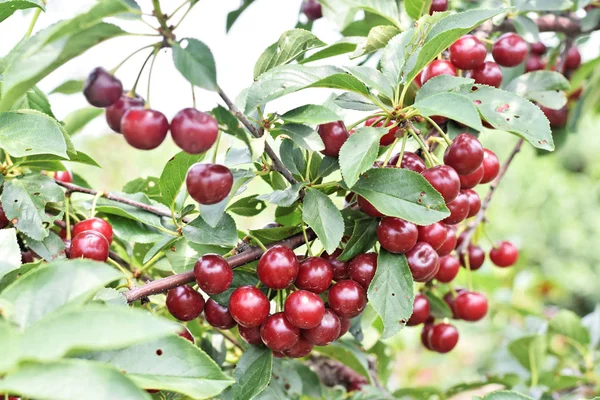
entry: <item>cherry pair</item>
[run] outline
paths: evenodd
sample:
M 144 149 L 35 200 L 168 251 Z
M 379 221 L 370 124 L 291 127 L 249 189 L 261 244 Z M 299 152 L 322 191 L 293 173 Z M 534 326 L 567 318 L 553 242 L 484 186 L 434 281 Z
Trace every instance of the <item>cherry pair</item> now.
M 68 257 L 72 259 L 82 258 L 105 262 L 108 258 L 110 248 L 113 238 L 113 233 L 112 226 L 107 222 L 99 218 L 91 218 L 78 223 L 73 227 L 72 234 L 72 239 L 70 243 L 65 239 L 66 252 Z

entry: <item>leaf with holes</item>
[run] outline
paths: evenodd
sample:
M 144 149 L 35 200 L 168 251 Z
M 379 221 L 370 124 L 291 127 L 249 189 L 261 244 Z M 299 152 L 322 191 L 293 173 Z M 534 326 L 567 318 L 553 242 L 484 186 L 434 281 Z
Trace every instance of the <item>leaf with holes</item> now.
M 344 231 L 344 221 L 340 212 L 332 201 L 328 196 L 317 190 L 313 189 L 308 189 L 304 199 L 302 216 L 305 223 L 309 225 L 315 232 L 328 253 L 333 253 L 341 241 Z
M 216 91 L 218 90 L 215 61 L 212 53 L 209 47 L 201 41 L 191 38 L 187 38 L 172 44 L 173 63 L 183 76 L 193 85 L 209 90 Z
M 549 108 L 555 109 L 559 109 L 566 105 L 568 99 L 563 91 L 570 90 L 570 83 L 562 74 L 551 71 L 537 71 L 524 74 L 511 81 L 504 89 L 508 91 L 514 92 L 530 100 Z
M 373 167 L 373 165 L 378 155 L 380 138 L 389 131 L 384 128 L 363 127 L 357 130 L 348 138 L 340 149 L 339 158 L 339 163 L 342 175 L 347 186 L 351 188 L 356 184 L 361 174 Z

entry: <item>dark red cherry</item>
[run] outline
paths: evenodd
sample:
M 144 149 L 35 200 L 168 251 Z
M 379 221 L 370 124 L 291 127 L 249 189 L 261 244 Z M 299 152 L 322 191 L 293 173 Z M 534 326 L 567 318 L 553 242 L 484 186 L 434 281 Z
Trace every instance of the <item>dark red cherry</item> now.
M 431 16 L 435 12 L 442 12 L 447 11 L 448 7 L 448 0 L 433 0 L 431 4 L 429 13 Z
M 227 167 L 219 164 L 203 163 L 195 163 L 188 171 L 186 179 L 187 190 L 191 197 L 200 204 L 207 205 L 215 204 L 226 198 L 230 193 L 233 183 L 233 175 Z
M 545 45 L 541 42 L 538 42 L 531 44 L 530 47 L 531 52 L 538 55 L 543 55 L 546 53 L 547 49 Z
M 72 240 L 70 250 L 70 258 L 73 259 L 83 258 L 88 259 L 105 262 L 108 258 L 110 246 L 108 240 L 100 233 L 93 231 L 84 231 L 74 236 Z
M 406 254 L 409 267 L 413 276 L 414 281 L 419 282 L 426 282 L 434 277 L 439 268 L 439 257 L 436 251 L 427 243 L 419 242 Z
M 576 47 L 571 47 L 568 51 L 566 60 L 565 65 L 566 68 L 572 70 L 577 69 L 581 64 L 581 55 L 579 51 Z
M 327 156 L 337 158 L 340 150 L 342 146 L 348 138 L 349 134 L 343 122 L 338 120 L 337 122 L 333 122 L 319 125 L 317 130 L 326 148 L 320 152 Z
M 478 270 L 483 264 L 485 260 L 485 252 L 478 246 L 472 245 L 474 244 L 469 244 L 467 251 L 468 256 L 469 266 L 471 270 Z M 460 258 L 462 266 L 466 268 L 466 258 L 463 253 Z
M 198 317 L 203 311 L 205 304 L 203 297 L 197 291 L 186 285 L 182 285 L 169 290 L 167 293 L 166 304 L 168 311 L 176 318 L 182 321 L 189 321 Z
M 412 223 L 399 218 L 391 217 L 386 217 L 381 220 L 377 228 L 377 238 L 383 248 L 390 252 L 400 254 L 407 252 L 416 244 L 418 236 L 418 231 L 416 225 Z
M 333 280 L 337 281 L 347 279 L 349 278 L 348 262 L 344 261 L 340 261 L 337 257 L 342 253 L 342 250 L 338 248 L 330 255 L 326 252 L 321 253 L 321 258 L 327 260 L 331 265 L 333 269 Z
M 4 210 L 0 204 L 0 229 L 2 229 L 6 228 L 9 224 L 10 222 L 6 216 Z
M 245 326 L 238 325 L 238 331 L 243 340 L 247 343 L 253 345 L 262 345 L 263 343 L 260 334 L 260 327 L 255 327 L 249 328 L 243 327 Z
M 505 33 L 495 42 L 492 48 L 492 54 L 496 62 L 500 65 L 507 67 L 514 67 L 522 63 L 528 55 L 529 49 L 527 44 L 522 37 L 515 33 Z
M 65 256 L 70 259 L 72 258 L 71 255 L 71 240 L 66 239 L 62 239 L 65 247 Z
M 198 259 L 194 266 L 194 276 L 201 290 L 210 295 L 220 294 L 229 288 L 233 279 L 233 272 L 226 259 L 219 255 L 215 254 L 205 254 Z
M 22 251 L 21 254 L 21 261 L 23 264 L 32 263 L 35 261 L 35 253 L 30 250 L 26 251 Z
M 441 247 L 437 249 L 437 254 L 441 257 L 448 255 L 454 250 L 456 246 L 457 240 L 456 232 L 450 227 L 446 226 L 447 230 L 446 238 L 444 242 Z
M 212 147 L 216 140 L 218 135 L 218 124 L 215 118 L 208 114 L 200 111 L 194 108 L 185 108 L 177 113 L 171 122 L 170 128 L 172 137 L 175 143 L 184 151 L 191 154 L 199 154 L 205 152 Z
M 413 308 L 413 312 L 411 316 L 406 325 L 409 326 L 415 326 L 424 323 L 429 319 L 430 315 L 430 304 L 426 296 L 422 294 L 417 294 L 414 300 Z
M 71 172 L 67 170 L 63 170 L 65 171 L 56 171 L 54 174 L 54 179 L 61 182 L 66 183 L 72 183 L 73 181 L 73 177 Z
M 453 168 L 460 175 L 466 175 L 475 172 L 482 162 L 484 157 L 484 149 L 478 139 L 471 135 L 466 133 L 461 133 L 455 138 L 453 142 L 446 150 L 444 156 L 444 163 Z
M 351 320 L 346 318 L 339 318 L 341 326 L 340 331 L 340 335 L 339 333 L 338 338 L 342 337 L 344 335 L 349 331 L 351 324 Z M 335 313 L 334 314 L 337 316 Z
M 492 86 L 498 88 L 500 87 L 503 79 L 503 75 L 502 71 L 498 65 L 494 62 L 485 62 L 482 66 L 476 69 L 471 72 L 470 77 L 475 80 L 475 83 L 485 85 Z
M 467 216 L 467 218 L 469 218 L 473 217 L 478 214 L 481 208 L 481 200 L 479 196 L 474 190 L 470 189 L 467 189 L 462 191 L 463 192 L 467 195 L 469 204 L 469 212 Z
M 331 309 L 325 309 L 325 313 L 322 319 L 318 325 L 311 329 L 302 330 L 303 337 L 310 343 L 314 345 L 323 346 L 328 345 L 339 337 L 340 337 L 342 324 L 340 318 Z M 344 320 L 348 322 L 348 330 L 349 328 L 349 320 Z
M 460 265 L 458 259 L 452 256 L 448 255 L 440 258 L 440 266 L 438 271 L 436 275 L 435 274 L 435 279 L 441 283 L 448 283 L 452 281 L 457 275 L 459 271 Z
M 113 104 L 106 108 L 105 116 L 107 123 L 112 130 L 118 133 L 121 133 L 121 123 L 123 115 L 131 108 L 137 107 L 139 108 L 145 106 L 145 101 L 139 96 L 131 97 L 128 92 L 123 92 L 120 98 Z
M 286 318 L 282 312 L 271 315 L 267 318 L 261 326 L 260 331 L 261 338 L 264 344 L 273 351 L 283 351 L 289 349 L 296 344 L 300 336 L 300 329 L 291 324 Z
M 455 67 L 450 61 L 442 60 L 434 60 L 424 68 L 421 78 L 421 85 L 425 84 L 428 80 L 437 76 L 444 75 L 457 76 L 457 72 Z
M 539 55 L 533 54 L 532 54 L 527 58 L 525 68 L 525 72 L 532 72 L 537 71 L 544 70 L 546 64 Z
M 366 294 L 363 288 L 357 283 L 351 280 L 343 280 L 335 284 L 329 289 L 328 296 L 328 303 L 332 310 L 341 318 L 352 318 L 358 316 L 365 308 L 367 300 Z
M 401 168 L 410 170 L 419 173 L 423 172 L 427 168 L 424 162 L 419 156 L 412 152 L 408 152 L 404 152 L 403 157 L 401 163 Z M 389 164 L 392 165 L 396 165 L 398 161 L 399 157 L 399 152 L 390 159 Z
M 178 335 L 179 336 L 193 343 L 195 343 L 195 340 L 188 328 L 182 325 Z
M 314 293 L 319 294 L 327 290 L 331 284 L 333 277 L 333 269 L 330 263 L 326 260 L 320 257 L 308 257 L 300 262 L 299 268 L 295 284 L 300 289 L 307 290 Z
M 117 101 L 121 96 L 123 89 L 120 80 L 115 77 L 110 73 L 101 67 L 96 67 L 89 75 L 84 86 L 83 93 L 89 103 L 93 106 L 103 108 L 109 106 Z
M 436 250 L 437 250 L 442 246 L 446 239 L 447 235 L 447 231 L 445 225 L 439 222 L 425 226 L 418 226 L 418 242 L 425 242 L 429 244 Z
M 485 184 L 490 182 L 494 180 L 499 173 L 500 165 L 498 158 L 495 153 L 488 149 L 484 149 L 484 158 L 483 162 L 484 172 L 483 177 L 481 180 L 480 184 Z
M 423 327 L 423 329 L 421 333 L 421 341 L 424 347 L 431 351 L 433 351 L 429 343 L 429 334 L 433 327 L 433 323 L 425 323 Z
M 381 213 L 370 203 L 370 202 L 361 196 L 357 196 L 357 202 L 359 206 L 360 209 L 366 214 L 373 217 L 382 217 L 385 215 Z
M 212 326 L 221 329 L 227 330 L 232 328 L 236 326 L 237 324 L 229 312 L 228 308 L 221 305 L 212 299 L 208 299 L 204 311 L 205 317 L 207 322 Z
M 477 321 L 483 318 L 487 313 L 488 303 L 486 298 L 482 293 L 465 291 L 457 295 L 454 301 L 454 309 L 458 318 L 468 321 Z
M 291 324 L 302 329 L 308 329 L 313 328 L 319 325 L 325 313 L 325 309 L 323 301 L 317 294 L 304 290 L 299 290 L 290 294 L 285 301 L 284 310 L 284 315 Z
M 455 170 L 451 167 L 446 165 L 440 165 L 426 170 L 421 173 L 430 184 L 441 194 L 444 199 L 445 203 L 449 203 L 457 197 L 460 191 L 460 181 L 459 176 Z
M 446 353 L 452 350 L 456 345 L 458 341 L 459 337 L 458 331 L 453 325 L 444 323 L 434 325 L 428 334 L 428 341 L 431 348 L 435 351 L 439 353 Z
M 481 181 L 483 177 L 484 173 L 484 168 L 483 163 L 472 173 L 465 175 L 459 175 L 461 185 L 461 189 L 471 189 L 478 185 Z
M 485 45 L 476 37 L 472 35 L 465 35 L 452 44 L 449 49 L 450 53 L 450 60 L 455 67 L 465 70 L 469 70 L 477 68 L 483 65 L 484 62 L 487 55 L 487 50 Z
M 100 218 L 94 217 L 80 222 L 73 226 L 71 235 L 73 237 L 84 231 L 88 231 L 88 230 L 97 232 L 101 234 L 108 240 L 109 244 L 112 243 L 113 237 L 113 230 L 111 225 L 106 221 Z
M 297 277 L 299 269 L 299 263 L 295 254 L 292 250 L 287 247 L 280 245 L 276 245 L 267 250 L 261 257 L 258 264 L 257 271 L 258 278 L 268 287 L 272 289 L 284 289 L 291 285 Z
M 396 126 L 388 131 L 388 133 L 383 136 L 380 140 L 380 146 L 389 146 L 394 142 L 396 138 L 396 134 L 399 128 Z M 370 119 L 365 122 L 365 126 L 372 126 L 380 117 L 375 117 Z M 376 127 L 382 127 L 384 121 L 381 121 L 374 126 Z M 386 126 L 394 125 L 392 121 L 389 121 Z
M 367 290 L 375 274 L 377 266 L 377 253 L 364 253 L 356 256 L 350 261 L 348 268 L 350 279 L 358 283 L 366 290 Z
M 306 356 L 310 354 L 315 345 L 313 345 L 304 339 L 305 338 L 300 337 L 296 343 L 292 347 L 288 349 L 283 352 L 285 356 L 292 358 L 301 358 Z
M 496 266 L 501 267 L 508 267 L 513 266 L 517 262 L 519 253 L 517 248 L 511 243 L 507 241 L 500 241 L 490 252 L 490 259 Z
M 453 225 L 461 222 L 466 219 L 469 213 L 469 200 L 468 195 L 461 191 L 455 200 L 447 204 L 447 206 L 451 213 L 447 218 L 442 221 L 446 224 Z
M 316 0 L 304 0 L 302 6 L 302 10 L 305 15 L 309 21 L 313 21 L 322 18 L 322 8 L 320 3 Z
M 169 124 L 167 119 L 163 113 L 155 110 L 138 107 L 132 107 L 125 112 L 121 121 L 121 132 L 128 143 L 133 147 L 142 150 L 149 150 L 154 149 L 161 145 L 167 135 L 169 128 Z
M 268 298 L 256 287 L 247 285 L 239 287 L 233 291 L 230 298 L 229 305 L 229 312 L 236 322 L 240 325 L 249 328 L 258 326 L 263 323 L 269 314 L 270 306 Z
M 538 105 L 549 121 L 552 128 L 562 128 L 566 126 L 568 119 L 568 109 L 566 106 L 558 110 L 551 109 L 540 105 Z

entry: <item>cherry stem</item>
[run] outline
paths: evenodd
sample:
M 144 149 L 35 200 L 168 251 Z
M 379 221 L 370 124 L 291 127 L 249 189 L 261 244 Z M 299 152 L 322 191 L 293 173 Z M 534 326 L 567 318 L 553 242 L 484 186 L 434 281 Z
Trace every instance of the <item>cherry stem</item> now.
M 307 248 L 308 255 L 312 257 L 313 255 L 311 246 L 307 233 L 306 226 L 303 222 L 302 224 L 302 228 L 304 240 Z
M 138 74 L 134 84 L 130 92 L 135 96 L 136 91 L 137 87 L 138 84 L 143 71 L 147 63 L 153 55 L 154 53 L 154 49 L 148 56 L 143 63 Z
M 193 108 L 196 108 L 196 98 L 195 93 L 194 86 L 192 83 L 191 86 L 192 102 Z
M 65 210 L 66 230 L 66 234 L 67 240 L 71 240 L 71 229 L 70 218 L 71 220 L 70 211 L 70 195 L 69 195 L 65 197 L 66 212 Z
M 401 149 L 401 151 L 399 155 L 398 161 L 396 162 L 396 166 L 397 168 L 401 168 L 401 165 L 407 141 L 408 134 L 407 136 L 406 131 L 403 135 Z
M 409 127 L 408 130 L 418 143 L 423 152 L 423 156 L 424 155 L 426 159 L 425 161 L 430 164 L 429 167 L 435 166 L 436 165 L 429 152 L 428 148 L 421 138 L 420 135 L 415 132 L 412 127 Z
M 313 153 L 312 151 L 308 151 L 308 156 L 306 168 L 306 172 L 305 179 L 303 179 L 307 182 L 310 182 L 310 168 L 313 155 Z
M 213 164 L 217 162 L 216 161 L 218 153 L 220 141 L 221 140 L 222 132 L 219 130 L 214 146 L 212 158 L 212 162 Z
M 450 145 L 452 144 L 452 141 L 448 136 L 441 128 L 438 124 L 429 117 L 424 117 L 440 134 L 447 144 Z
M 120 271 L 125 277 L 127 281 L 128 287 L 130 288 L 134 287 L 133 282 L 131 278 L 132 276 L 131 272 L 127 270 L 114 260 L 108 257 L 107 262 L 108 263 L 112 265 Z
M 41 8 L 36 8 L 36 9 L 33 16 L 27 31 L 24 37 L 26 39 L 30 37 L 32 33 L 39 16 L 41 12 Z
M 95 195 L 92 202 L 91 214 L 90 218 L 94 218 L 95 217 L 96 209 L 97 202 L 99 198 L 103 196 L 104 193 L 100 191 L 98 191 Z
M 185 7 L 185 5 L 189 3 L 189 0 L 185 0 L 183 3 L 178 6 L 175 10 L 171 12 L 167 18 L 168 21 L 171 18 L 184 7 Z
M 147 91 L 146 104 L 148 108 L 150 105 L 150 99 L 151 79 L 154 65 L 160 48 L 156 46 L 152 54 L 152 60 L 150 65 L 148 77 Z
M 394 142 L 391 144 L 389 150 L 387 151 L 385 159 L 383 165 L 384 167 L 388 165 L 390 159 L 393 151 L 399 140 L 399 138 L 395 138 Z
M 114 75 L 121 66 L 135 55 L 140 52 L 148 48 L 154 47 L 158 45 L 160 45 L 160 41 L 159 43 L 156 43 L 139 48 L 129 55 L 118 64 L 112 69 L 109 72 Z
M 267 247 L 257 238 L 249 233 L 246 235 L 253 240 L 265 253 L 267 251 Z

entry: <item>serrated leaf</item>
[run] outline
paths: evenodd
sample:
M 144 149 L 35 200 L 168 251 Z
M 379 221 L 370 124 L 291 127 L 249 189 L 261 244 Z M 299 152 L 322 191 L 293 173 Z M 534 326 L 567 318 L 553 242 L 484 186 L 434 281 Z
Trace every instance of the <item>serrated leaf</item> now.
M 38 111 L 43 113 L 54 119 L 56 119 L 51 109 L 51 106 L 47 97 L 45 93 L 35 86 L 30 89 L 19 99 L 14 103 L 11 109 L 16 111 L 19 110 L 30 109 Z
M 27 246 L 34 252 L 38 255 L 45 260 L 49 262 L 62 258 L 64 259 L 66 257 L 65 252 L 65 245 L 61 238 L 55 233 L 51 231 L 49 235 L 41 241 L 37 241 L 32 239 L 27 239 Z
M 381 25 L 372 28 L 369 33 L 366 39 L 356 47 L 356 49 L 350 57 L 352 59 L 360 57 L 374 52 L 385 47 L 391 39 L 400 33 L 400 31 L 397 27 L 389 25 Z
M 465 96 L 460 94 L 447 92 L 441 92 L 427 97 L 414 103 L 413 105 L 420 115 L 428 117 L 435 116 L 443 116 L 456 121 L 480 131 L 483 129 L 480 116 L 477 109 L 471 100 Z
M 304 222 L 310 226 L 317 235 L 324 247 L 329 254 L 333 253 L 338 246 L 342 238 L 344 231 L 344 221 L 340 212 L 332 201 L 328 196 L 317 190 L 308 188 L 303 203 L 303 212 L 302 217 Z
M 376 234 L 378 223 L 377 219 L 372 219 L 358 219 L 354 221 L 354 227 L 350 238 L 343 251 L 337 258 L 342 261 L 347 261 L 357 255 L 368 251 L 376 244 L 377 240 L 377 234 Z
M 45 3 L 41 0 L 5 0 L 0 3 L 0 22 L 11 16 L 15 11 L 20 10 L 31 8 L 38 8 L 45 12 Z
M 232 387 L 233 400 L 251 400 L 263 391 L 268 385 L 271 379 L 273 364 L 273 358 L 272 351 L 264 347 L 250 346 L 243 354 L 238 363 L 234 372 L 234 377 L 236 382 Z
M 67 145 L 63 136 L 61 129 L 56 120 L 48 116 L 41 113 L 35 113 L 24 110 L 19 111 L 15 111 L 0 113 L 0 147 L 7 151 L 12 157 L 18 157 L 31 156 L 41 154 L 51 154 L 68 159 L 67 150 Z
M 319 134 L 310 126 L 292 123 L 288 123 L 270 131 L 274 135 L 286 135 L 295 143 L 299 146 L 310 151 L 318 151 L 326 149 Z
M 0 280 L 8 273 L 17 269 L 21 266 L 21 251 L 17 239 L 16 230 L 12 228 L 0 230 Z
M 340 149 L 339 158 L 339 163 L 342 175 L 346 184 L 350 189 L 354 186 L 362 173 L 370 169 L 378 156 L 380 138 L 387 133 L 389 129 L 381 128 L 363 127 L 355 131 L 346 141 Z
M 305 183 L 297 183 L 290 186 L 283 190 L 275 190 L 269 193 L 263 194 L 256 197 L 260 200 L 266 201 L 273 204 L 283 207 L 288 207 L 290 206 L 299 199 L 299 194 L 300 190 L 304 187 Z
M 201 41 L 191 38 L 186 38 L 172 45 L 173 61 L 175 66 L 180 72 L 192 85 L 212 91 L 217 91 L 218 89 L 215 60 L 209 47 Z
M 183 228 L 183 233 L 187 240 L 191 242 L 204 245 L 233 246 L 237 243 L 237 232 L 235 222 L 231 216 L 227 214 L 224 214 L 216 226 L 212 227 L 207 224 L 201 217 L 198 217 Z
M 303 124 L 312 124 L 316 125 L 341 120 L 340 116 L 336 114 L 333 110 L 321 105 L 308 104 L 294 109 L 284 113 L 281 117 L 286 123 Z
M 96 118 L 103 114 L 104 110 L 99 108 L 91 107 L 85 107 L 74 111 L 70 113 L 63 119 L 64 127 L 70 136 L 72 136 L 79 132 L 89 123 Z
M 205 155 L 204 153 L 195 155 L 189 154 L 182 151 L 177 154 L 167 162 L 162 172 L 158 183 L 162 198 L 161 202 L 169 207 L 173 207 L 179 193 L 184 185 L 188 170 L 193 165 L 203 160 Z
M 536 102 L 546 107 L 557 109 L 562 108 L 567 102 L 567 97 L 563 91 L 570 90 L 570 83 L 562 74 L 551 71 L 536 71 L 524 74 L 511 81 L 504 89 L 508 91 L 514 92 L 528 99 Z

